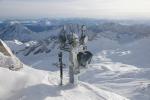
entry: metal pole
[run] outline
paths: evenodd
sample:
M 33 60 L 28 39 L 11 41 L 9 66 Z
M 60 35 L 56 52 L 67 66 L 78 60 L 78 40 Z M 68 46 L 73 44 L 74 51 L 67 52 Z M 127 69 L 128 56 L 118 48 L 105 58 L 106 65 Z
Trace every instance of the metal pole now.
M 61 51 L 58 55 L 59 59 L 59 64 L 60 62 L 59 66 L 60 64 L 60 85 L 63 85 L 63 66 L 62 57 L 62 53 Z

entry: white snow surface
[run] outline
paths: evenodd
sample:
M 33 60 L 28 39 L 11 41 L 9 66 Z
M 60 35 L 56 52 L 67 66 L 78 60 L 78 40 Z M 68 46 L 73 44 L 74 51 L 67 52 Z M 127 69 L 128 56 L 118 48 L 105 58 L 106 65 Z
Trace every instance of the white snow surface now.
M 0 67 L 0 100 L 150 100 L 150 48 L 149 46 L 150 42 L 150 38 L 145 38 L 134 42 L 129 44 L 120 44 L 115 41 L 104 38 L 98 38 L 88 43 L 89 50 L 94 54 L 92 61 L 88 68 L 79 75 L 79 79 L 78 84 L 73 85 L 68 83 L 68 67 L 65 67 L 64 70 L 63 87 L 59 85 L 59 68 L 53 65 L 58 61 L 57 55 L 58 51 L 56 48 L 50 53 L 46 54 L 46 53 L 35 55 L 24 56 L 21 54 L 16 55 L 25 63 L 23 70 L 17 71 L 11 71 L 8 69 Z M 11 49 L 16 51 L 23 48 L 25 44 L 17 42 L 12 41 L 7 43 Z M 64 61 L 67 65 L 67 59 L 68 54 L 64 52 Z

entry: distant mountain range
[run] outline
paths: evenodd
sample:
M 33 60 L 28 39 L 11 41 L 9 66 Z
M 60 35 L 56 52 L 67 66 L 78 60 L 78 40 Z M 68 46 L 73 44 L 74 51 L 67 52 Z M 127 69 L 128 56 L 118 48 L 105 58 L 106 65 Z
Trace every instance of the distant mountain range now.
M 25 42 L 32 41 L 46 39 L 44 38 L 48 37 L 52 35 L 55 35 L 56 31 L 58 34 L 58 30 L 57 29 L 53 30 L 49 30 L 47 31 L 45 30 L 41 32 L 36 32 L 28 28 L 28 27 L 21 23 L 16 21 L 13 21 L 5 23 L 1 28 L 0 26 L 0 38 L 3 40 L 18 40 L 22 42 Z M 34 24 L 33 25 L 34 27 Z
M 4 40 L 12 40 L 17 39 L 15 40 L 25 41 L 23 42 L 28 41 L 29 41 L 33 39 L 34 37 L 32 36 L 36 34 L 23 25 L 17 22 L 14 23 L 9 23 L 0 29 L 0 38 Z
M 134 41 L 134 40 L 149 36 L 150 34 L 150 24 L 149 24 L 145 22 L 145 24 L 140 22 L 135 23 L 128 21 L 124 22 L 126 21 L 119 22 L 121 21 L 114 21 L 90 19 L 52 19 L 54 20 L 46 19 L 41 19 L 39 20 L 25 20 L 13 21 L 15 20 L 1 21 L 0 24 L 0 38 L 4 40 L 14 40 L 14 39 L 25 42 L 27 41 L 34 40 L 39 40 L 47 37 L 51 35 L 57 35 L 64 24 L 65 25 L 71 24 L 76 25 L 83 25 L 83 24 L 87 26 L 88 30 L 87 34 L 90 35 L 100 34 L 100 36 L 114 40 L 119 41 L 117 42 L 124 43 Z M 76 27 L 74 27 L 74 30 L 76 30 Z
M 79 37 L 81 34 L 81 29 L 80 29 L 83 24 L 87 26 L 87 30 L 86 33 L 89 37 L 90 42 L 91 41 L 94 39 L 100 38 L 103 37 L 112 40 L 116 41 L 119 43 L 129 43 L 136 40 L 141 39 L 145 37 L 149 37 L 150 35 L 150 25 L 146 23 L 136 23 L 132 24 L 128 22 L 120 22 L 100 20 L 91 20 L 85 19 L 87 20 L 77 19 L 71 19 L 65 20 L 67 19 L 61 20 L 57 20 L 41 19 L 43 20 L 39 20 L 19 21 L 1 21 L 0 24 L 0 38 L 7 41 L 7 40 L 11 41 L 12 40 L 16 40 L 20 41 L 24 43 L 28 43 L 33 41 L 36 43 L 24 48 L 25 53 L 23 54 L 25 55 L 29 55 L 30 53 L 37 54 L 37 53 L 50 52 L 57 44 L 58 34 L 60 34 L 61 30 L 64 24 L 65 25 L 72 28 L 71 29 L 67 29 L 67 34 L 70 34 L 72 32 L 78 33 Z

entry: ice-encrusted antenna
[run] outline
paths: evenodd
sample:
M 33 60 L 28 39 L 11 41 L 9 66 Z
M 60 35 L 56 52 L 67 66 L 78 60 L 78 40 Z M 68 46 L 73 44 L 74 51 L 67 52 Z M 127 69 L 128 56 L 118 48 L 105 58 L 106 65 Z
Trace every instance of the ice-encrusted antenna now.
M 86 30 L 87 30 L 85 25 L 82 25 L 81 27 L 81 31 L 77 31 L 81 33 L 82 31 L 80 39 L 78 36 L 79 33 L 76 33 L 73 28 L 79 28 L 77 27 L 73 27 L 73 25 L 67 27 L 65 26 L 63 26 L 63 28 L 61 32 L 59 37 L 60 45 L 60 50 L 67 51 L 69 52 L 69 82 L 73 84 L 77 83 L 78 79 L 78 75 L 80 72 L 80 67 L 83 66 L 84 66 L 84 69 L 86 65 L 90 62 L 92 55 L 89 51 L 85 51 L 87 46 L 84 44 L 86 44 L 85 39 L 86 41 Z M 62 74 L 62 70 L 61 68 L 63 67 L 60 67 L 60 75 Z

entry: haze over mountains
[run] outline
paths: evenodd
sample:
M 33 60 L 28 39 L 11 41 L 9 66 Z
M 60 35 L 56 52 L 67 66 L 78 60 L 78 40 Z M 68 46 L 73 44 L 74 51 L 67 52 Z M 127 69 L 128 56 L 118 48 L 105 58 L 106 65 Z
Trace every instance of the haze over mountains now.
M 39 40 L 42 33 L 42 37 L 45 38 L 49 36 L 56 35 L 60 32 L 57 31 L 61 30 L 62 26 L 65 25 L 69 24 L 80 25 L 84 24 L 87 25 L 88 31 L 88 33 L 86 33 L 92 35 L 90 34 L 96 35 L 94 34 L 99 34 L 103 37 L 105 37 L 114 40 L 121 42 L 119 43 L 124 43 L 136 40 L 136 39 L 140 39 L 144 37 L 146 37 L 150 35 L 150 26 L 147 21 L 147 23 L 136 22 L 132 21 L 115 21 L 107 20 L 81 19 L 52 19 L 54 20 L 46 19 L 43 19 L 39 20 L 29 20 L 11 21 L 1 21 L 0 26 L 0 38 L 4 40 L 12 40 L 16 39 L 23 42 L 33 40 Z

